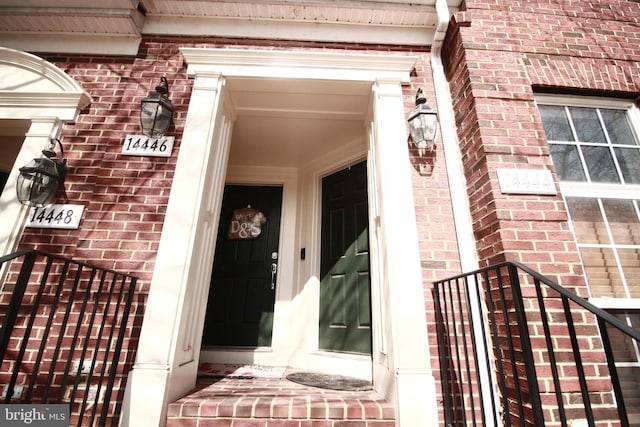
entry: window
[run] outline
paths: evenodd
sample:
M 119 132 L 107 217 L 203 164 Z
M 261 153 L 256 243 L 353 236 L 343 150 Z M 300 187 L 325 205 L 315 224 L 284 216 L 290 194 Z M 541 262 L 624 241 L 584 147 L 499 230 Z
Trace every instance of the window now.
M 578 244 L 581 251 L 583 265 L 587 276 L 592 297 L 623 298 L 640 298 L 640 221 L 638 213 L 638 200 L 629 199 L 576 197 L 566 196 L 565 198 Z
M 555 168 L 557 172 L 586 273 L 590 294 L 596 305 L 599 298 L 626 300 L 619 305 L 629 308 L 629 304 L 640 309 L 640 144 L 636 127 L 638 123 L 637 112 L 632 103 L 585 98 L 538 97 L 537 102 Z
M 605 183 L 640 184 L 640 169 L 636 165 L 640 165 L 640 146 L 635 136 L 626 110 L 607 108 L 597 108 L 549 105 L 538 105 L 550 147 L 552 158 L 562 181 Z
M 540 96 L 536 100 L 549 145 L 551 156 L 558 175 L 589 287 L 590 301 L 608 311 L 632 327 L 640 328 L 640 141 L 639 136 L 640 117 L 633 103 L 589 98 L 564 98 Z M 616 367 L 620 378 L 624 379 L 622 386 L 626 402 L 631 402 L 640 397 L 640 353 L 639 344 L 610 329 L 612 344 L 615 350 Z M 640 415 L 637 405 L 626 406 L 629 415 Z M 640 422 L 631 425 L 640 426 Z

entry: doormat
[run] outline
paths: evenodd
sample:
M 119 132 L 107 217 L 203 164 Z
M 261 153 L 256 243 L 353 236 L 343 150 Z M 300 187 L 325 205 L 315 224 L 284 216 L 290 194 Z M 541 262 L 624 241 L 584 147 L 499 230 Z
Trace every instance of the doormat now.
M 361 379 L 337 375 L 333 375 L 307 372 L 297 372 L 286 375 L 286 379 L 303 385 L 321 388 L 344 391 L 365 391 L 372 390 L 372 386 L 371 382 Z
M 198 370 L 198 376 L 206 377 L 229 378 L 241 378 L 245 379 L 258 378 L 272 378 L 279 379 L 283 377 L 286 367 L 278 367 L 262 365 L 248 364 L 228 364 L 206 363 L 200 363 Z

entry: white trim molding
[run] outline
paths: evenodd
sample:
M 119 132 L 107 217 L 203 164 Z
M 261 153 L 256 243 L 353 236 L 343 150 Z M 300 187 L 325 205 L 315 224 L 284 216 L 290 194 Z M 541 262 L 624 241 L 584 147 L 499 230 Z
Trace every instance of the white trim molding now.
M 409 83 L 409 74 L 418 58 L 414 55 L 360 54 L 329 52 L 309 52 L 233 49 L 179 48 L 187 63 L 187 74 L 194 75 L 210 72 L 215 72 L 234 77 L 265 77 L 357 81 L 374 81 L 380 79 L 391 80 L 403 83 Z

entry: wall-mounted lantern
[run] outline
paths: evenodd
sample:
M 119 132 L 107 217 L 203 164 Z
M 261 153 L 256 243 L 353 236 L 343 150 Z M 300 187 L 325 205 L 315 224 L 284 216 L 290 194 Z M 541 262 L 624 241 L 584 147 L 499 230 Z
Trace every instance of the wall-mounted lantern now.
M 25 166 L 19 169 L 20 174 L 17 180 L 17 196 L 22 205 L 42 207 L 50 203 L 54 198 L 59 187 L 64 181 L 67 171 L 67 166 L 66 159 L 63 159 L 63 149 L 59 139 L 52 139 L 48 148 L 42 150 L 43 157 L 35 158 Z M 55 161 L 51 160 L 56 156 L 55 148 L 57 142 L 60 149 L 60 161 Z
M 438 129 L 438 119 L 436 111 L 431 108 L 426 102 L 426 98 L 423 94 L 422 89 L 418 89 L 415 99 L 415 108 L 408 119 L 411 139 L 416 147 L 420 149 L 432 149 L 435 145 Z
M 161 77 L 161 82 L 163 85 L 156 86 L 155 92 L 150 93 L 148 97 L 143 99 L 141 103 L 140 117 L 140 121 L 143 134 L 151 138 L 161 138 L 166 132 L 171 123 L 172 116 L 175 109 L 168 97 L 169 90 L 166 77 Z

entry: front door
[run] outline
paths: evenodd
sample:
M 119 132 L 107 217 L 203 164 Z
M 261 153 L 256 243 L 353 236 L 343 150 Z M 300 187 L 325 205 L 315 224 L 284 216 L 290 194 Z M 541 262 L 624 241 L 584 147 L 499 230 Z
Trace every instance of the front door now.
M 366 161 L 324 178 L 322 182 L 322 223 L 320 303 L 319 347 L 324 350 L 371 354 L 371 316 L 370 293 L 368 219 L 367 174 Z
M 271 345 L 277 272 L 279 234 L 282 199 L 282 187 L 227 185 L 224 193 L 211 282 L 203 335 L 203 346 L 263 347 Z

